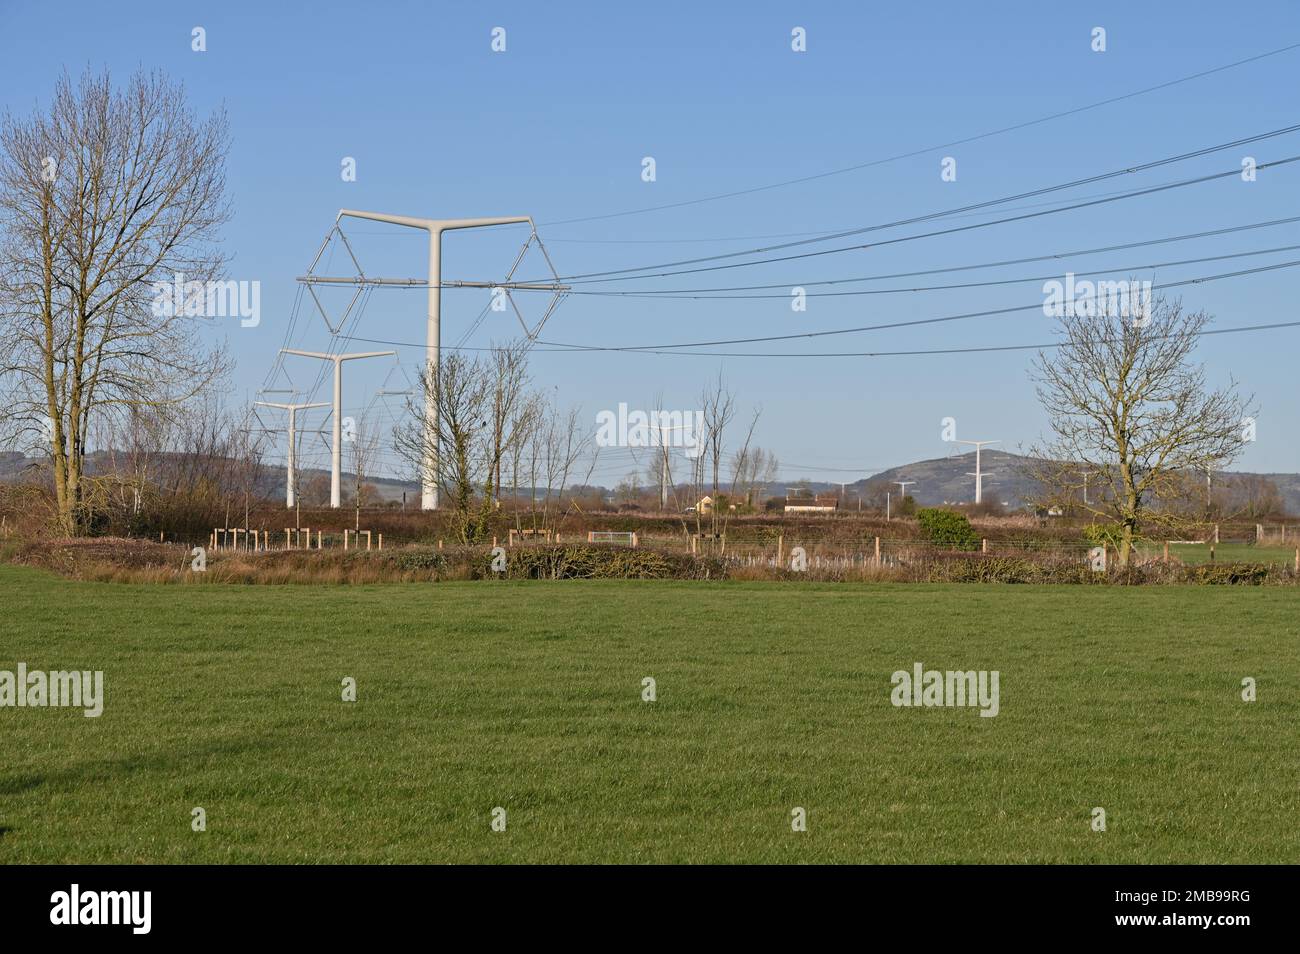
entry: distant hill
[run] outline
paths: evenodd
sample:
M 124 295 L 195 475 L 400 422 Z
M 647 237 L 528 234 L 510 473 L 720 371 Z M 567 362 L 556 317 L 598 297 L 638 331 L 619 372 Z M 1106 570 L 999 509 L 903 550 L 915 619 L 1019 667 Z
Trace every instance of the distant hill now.
M 859 488 L 878 481 L 910 480 L 916 482 L 907 487 L 907 491 L 919 504 L 928 506 L 946 503 L 970 502 L 974 500 L 975 477 L 966 475 L 975 471 L 975 456 L 973 452 L 920 461 L 884 471 L 854 485 Z M 984 500 L 998 500 L 1009 508 L 1018 508 L 1036 492 L 1036 483 L 1025 475 L 1026 456 L 990 448 L 980 453 Z
M 884 483 L 897 496 L 900 489 L 892 483 L 899 480 L 913 481 L 905 491 L 920 504 L 925 506 L 974 501 L 975 479 L 965 475 L 975 469 L 975 453 L 971 452 L 898 466 L 843 485 L 847 497 L 866 496 L 869 484 Z M 983 487 L 985 500 L 996 499 L 1011 508 L 1018 508 L 1033 491 L 1033 483 L 1022 474 L 1026 457 L 989 448 L 981 453 L 981 467 L 984 473 Z M 842 484 L 814 481 L 782 480 L 768 486 L 769 495 L 785 496 L 792 487 L 806 488 L 814 492 L 839 491 Z
M 974 452 L 907 463 L 848 483 L 783 479 L 766 485 L 767 496 L 785 496 L 794 486 L 815 493 L 838 492 L 842 485 L 848 499 L 869 494 L 869 485 L 884 483 L 896 494 L 899 488 L 891 484 L 897 480 L 913 481 L 906 490 L 921 506 L 974 502 L 974 490 Z M 1034 492 L 1034 482 L 1025 474 L 1028 457 L 990 448 L 981 454 L 985 500 L 1002 502 L 1008 509 L 1019 509 Z M 415 481 L 376 476 L 366 480 L 376 490 L 377 502 L 402 501 L 404 492 L 409 505 L 418 506 L 420 487 Z M 1258 476 L 1274 482 L 1289 514 L 1300 514 L 1300 474 L 1290 473 L 1251 474 L 1233 471 L 1232 476 Z M 11 452 L 0 452 L 0 481 L 14 482 L 42 468 L 42 460 Z M 269 499 L 284 493 L 284 467 L 264 464 L 258 476 L 256 491 Z M 307 488 L 313 481 L 328 480 L 328 471 L 304 467 L 299 474 L 300 487 Z M 355 484 L 355 476 L 345 471 L 341 476 L 345 495 Z M 105 455 L 92 453 L 88 462 L 91 474 Z M 529 488 L 520 488 L 519 497 L 528 497 Z M 609 496 L 611 488 L 594 487 Z
M 849 499 L 858 494 L 866 494 L 868 485 L 878 482 L 891 483 L 897 480 L 915 481 L 906 490 L 922 506 L 932 506 L 947 503 L 973 502 L 975 487 L 974 476 L 975 456 L 973 452 L 920 461 L 892 468 L 844 485 Z M 990 448 L 981 452 L 981 468 L 984 473 L 983 492 L 985 501 L 996 500 L 1011 509 L 1019 509 L 1035 492 L 1035 483 L 1026 473 L 1027 457 Z M 1254 474 L 1232 471 L 1226 473 L 1235 477 L 1260 476 L 1274 482 L 1288 513 L 1300 513 L 1300 474 L 1286 473 Z M 772 495 L 784 495 L 791 486 L 808 487 L 812 492 L 839 490 L 839 483 L 784 481 L 768 487 Z M 891 485 L 891 490 L 897 493 L 899 488 Z

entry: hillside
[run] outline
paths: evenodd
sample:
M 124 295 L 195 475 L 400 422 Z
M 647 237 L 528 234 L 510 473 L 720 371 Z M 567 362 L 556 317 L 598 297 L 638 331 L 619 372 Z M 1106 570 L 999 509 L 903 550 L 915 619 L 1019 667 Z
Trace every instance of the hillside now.
M 870 498 L 876 484 L 883 485 L 896 496 L 899 490 L 893 481 L 911 481 L 906 490 L 921 506 L 974 502 L 974 477 L 975 456 L 972 452 L 903 464 L 854 481 L 844 483 L 791 479 L 776 480 L 765 488 L 767 496 L 785 496 L 793 486 L 819 493 L 844 491 L 850 503 L 857 497 Z M 1009 509 L 1019 509 L 1034 492 L 1034 483 L 1026 474 L 1026 456 L 989 448 L 981 453 L 985 501 L 997 500 Z M 387 477 L 369 477 L 366 482 L 375 489 L 375 503 L 402 501 L 404 492 L 410 505 L 418 507 L 419 489 L 417 482 Z M 1289 514 L 1300 513 L 1300 473 L 1255 473 L 1231 471 L 1229 477 L 1259 477 L 1274 482 Z M 31 478 L 44 467 L 40 459 L 12 453 L 0 453 L 0 481 L 13 482 Z M 271 499 L 284 493 L 284 467 L 264 465 L 257 476 L 255 493 Z M 303 467 L 298 478 L 303 489 L 328 481 L 328 471 Z M 98 452 L 88 456 L 88 472 L 95 473 L 108 456 Z M 341 475 L 345 495 L 355 484 L 355 477 L 346 471 Z M 520 487 L 519 495 L 526 496 L 531 491 Z M 612 488 L 598 488 L 609 494 Z

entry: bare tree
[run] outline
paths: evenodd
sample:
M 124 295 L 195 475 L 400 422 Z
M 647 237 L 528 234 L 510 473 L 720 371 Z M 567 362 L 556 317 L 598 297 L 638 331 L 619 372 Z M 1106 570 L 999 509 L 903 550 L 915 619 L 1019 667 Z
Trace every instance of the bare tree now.
M 491 453 L 492 483 L 491 497 L 494 507 L 500 507 L 502 461 L 518 446 L 532 420 L 525 411 L 528 405 L 527 343 L 522 341 L 513 345 L 493 348 L 491 362 L 493 385 L 491 411 L 492 433 Z
M 215 243 L 229 212 L 223 197 L 227 126 L 221 111 L 199 122 L 187 108 L 183 89 L 156 73 L 136 73 L 124 88 L 115 90 L 108 74 L 86 72 L 75 86 L 66 75 L 58 82 L 49 111 L 21 118 L 6 114 L 0 124 L 0 389 L 4 397 L 0 420 L 11 437 L 39 430 L 48 445 L 60 523 L 70 535 L 84 529 L 84 461 L 92 428 L 131 410 L 179 404 L 199 392 L 222 370 L 219 359 L 201 345 L 190 308 L 158 306 L 158 286 L 215 279 L 225 262 Z
M 510 470 L 512 503 L 515 513 L 516 528 L 521 529 L 519 509 L 519 483 L 525 450 L 532 445 L 537 430 L 541 427 L 544 416 L 544 402 L 534 391 L 523 394 L 514 410 L 508 427 L 517 437 L 506 456 L 510 462 Z
M 701 404 L 704 417 L 704 440 L 712 470 L 712 494 L 716 501 L 720 488 L 720 470 L 724 447 L 724 435 L 726 427 L 734 417 L 734 396 L 727 389 L 720 372 L 716 383 L 704 390 L 701 395 Z
M 374 488 L 366 482 L 376 467 L 379 450 L 380 432 L 363 416 L 356 424 L 352 438 L 348 445 L 348 454 L 354 474 L 354 508 L 355 516 L 354 529 L 360 530 L 361 511 L 368 503 L 368 494 Z
M 875 479 L 868 482 L 859 494 L 859 498 L 868 507 L 878 511 L 883 515 L 889 507 L 892 499 L 891 495 L 892 485 L 888 480 Z
M 598 460 L 598 452 L 593 449 L 593 435 L 584 430 L 579 407 L 563 411 L 553 402 L 537 396 L 536 422 L 531 431 L 525 452 L 532 493 L 530 509 L 534 529 L 555 529 L 558 515 L 552 508 L 562 501 L 581 460 L 590 452 L 587 469 L 580 482 L 584 483 L 589 480 Z M 538 496 L 539 488 L 542 494 L 540 512 Z
M 488 359 L 471 358 L 458 351 L 443 359 L 436 378 L 422 370 L 418 397 L 407 400 L 408 420 L 393 429 L 397 451 L 418 469 L 433 450 L 440 465 L 437 477 L 441 497 L 446 500 L 461 543 L 474 543 L 485 537 L 499 488 L 502 461 L 511 457 L 532 426 L 532 413 L 527 411 L 525 350 L 522 346 L 495 348 Z M 433 429 L 424 427 L 424 408 L 434 407 L 439 426 Z M 431 440 L 438 446 L 429 448 Z
M 1067 310 L 1060 322 L 1062 341 L 1054 353 L 1039 353 L 1033 372 L 1039 398 L 1049 416 L 1053 436 L 1044 446 L 1031 448 L 1031 473 L 1043 489 L 1041 504 L 1076 500 L 1085 478 L 1092 488 L 1085 511 L 1118 527 L 1119 564 L 1127 565 L 1136 540 L 1147 525 L 1175 527 L 1186 524 L 1188 515 L 1174 504 L 1187 493 L 1188 476 L 1230 463 L 1243 448 L 1243 425 L 1249 401 L 1240 398 L 1233 383 L 1218 391 L 1207 390 L 1203 366 L 1192 363 L 1191 354 L 1211 317 L 1204 312 L 1185 312 L 1180 303 L 1159 298 L 1134 317 L 1122 314 L 1088 315 Z
M 418 469 L 433 451 L 438 462 L 437 478 L 441 499 L 446 501 L 458 539 L 463 543 L 475 543 L 483 533 L 488 504 L 477 505 L 476 494 L 480 488 L 490 491 L 491 470 L 488 459 L 491 431 L 489 419 L 493 385 L 489 366 L 460 352 L 453 352 L 442 359 L 437 375 L 421 370 L 419 398 L 407 400 L 408 418 L 394 428 L 394 438 L 397 451 Z M 423 416 L 424 408 L 433 408 L 437 418 L 437 428 L 426 428 Z
M 642 490 L 638 473 L 634 470 L 628 473 L 617 485 L 614 492 L 616 503 L 623 505 L 634 505 L 638 503 Z
M 133 531 L 142 512 L 147 510 L 150 496 L 159 475 L 156 471 L 160 457 L 165 450 L 170 428 L 168 416 L 147 408 L 131 408 L 122 420 L 111 422 L 105 473 L 98 481 L 92 475 L 86 478 L 92 485 L 97 482 L 102 485 L 102 492 L 97 494 L 92 490 L 84 496 L 111 499 L 111 506 L 124 518 L 121 522 Z
M 751 464 L 751 455 L 750 446 L 754 439 L 754 430 L 758 425 L 758 419 L 763 413 L 756 407 L 749 423 L 749 428 L 745 433 L 745 440 L 732 456 L 732 479 L 731 500 L 726 501 L 727 506 L 719 507 L 717 498 L 712 516 L 712 533 L 725 541 L 728 523 L 731 519 L 732 508 L 736 506 L 735 500 L 737 493 L 745 493 L 742 502 L 749 505 L 753 486 L 746 487 L 744 491 L 740 491 L 741 483 L 737 481 L 738 471 L 749 471 Z M 723 448 L 719 446 L 714 455 L 714 482 L 718 481 L 718 460 L 722 454 Z M 731 408 L 731 400 L 728 395 L 728 421 Z
M 1220 476 L 1219 485 L 1214 496 L 1214 507 L 1220 518 L 1227 516 L 1241 516 L 1256 520 L 1266 517 L 1285 515 L 1286 505 L 1277 483 L 1271 478 L 1256 474 L 1225 474 Z
M 743 443 L 732 455 L 732 472 L 731 495 L 742 500 L 746 506 L 753 506 L 756 489 L 764 483 L 774 479 L 777 465 L 775 457 L 760 447 L 751 447 L 753 434 L 761 414 L 761 409 L 755 409 Z

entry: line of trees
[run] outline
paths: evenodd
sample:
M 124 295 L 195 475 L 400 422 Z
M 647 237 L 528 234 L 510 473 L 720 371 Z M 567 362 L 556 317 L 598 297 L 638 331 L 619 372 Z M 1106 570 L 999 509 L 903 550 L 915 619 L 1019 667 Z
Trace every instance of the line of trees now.
M 528 512 L 532 529 L 551 529 L 558 518 L 563 491 L 572 483 L 585 456 L 590 458 L 585 477 L 589 477 L 597 458 L 590 433 L 574 409 L 563 410 L 549 393 L 534 388 L 527 370 L 527 341 L 494 346 L 483 358 L 456 351 L 444 356 L 436 375 L 422 370 L 417 395 L 407 398 L 407 416 L 394 427 L 393 438 L 398 455 L 406 461 L 412 474 L 419 474 L 430 455 L 438 460 L 437 477 L 441 508 L 446 511 L 453 533 L 461 543 L 475 543 L 488 536 L 491 516 L 501 505 L 504 472 L 515 506 L 521 484 L 529 488 Z M 424 408 L 435 408 L 437 428 L 425 428 Z

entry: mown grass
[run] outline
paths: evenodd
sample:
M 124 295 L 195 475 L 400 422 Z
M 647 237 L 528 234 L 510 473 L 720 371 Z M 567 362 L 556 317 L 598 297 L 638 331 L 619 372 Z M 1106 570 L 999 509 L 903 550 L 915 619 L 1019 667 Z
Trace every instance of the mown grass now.
M 1281 546 L 1257 546 L 1253 544 L 1231 542 L 1214 545 L 1214 562 L 1237 562 L 1266 564 L 1282 566 L 1294 566 L 1296 548 Z M 1174 544 L 1169 547 L 1169 556 L 1188 564 L 1202 564 L 1210 561 L 1210 544 Z M 1163 547 L 1159 544 L 1144 544 L 1139 548 L 1148 559 L 1159 559 L 1163 554 Z
M 7 621 L 0 639 L 0 669 L 103 669 L 107 703 L 98 720 L 74 710 L 0 708 L 0 860 L 8 862 L 1296 862 L 1300 857 L 1298 598 L 1289 588 L 799 584 L 605 581 L 406 584 L 346 587 L 153 586 L 70 582 L 30 568 L 0 566 Z M 890 705 L 890 674 L 920 661 L 930 668 L 1000 670 L 1001 715 L 980 719 L 977 709 L 902 709 Z M 807 808 L 808 832 L 791 832 L 792 807 Z M 1258 679 L 1259 701 L 1241 701 L 1242 677 Z M 358 702 L 341 702 L 342 677 L 357 679 Z M 657 679 L 658 701 L 641 701 L 643 677 Z M 1107 832 L 1090 830 L 1091 810 L 1106 808 Z M 490 830 L 493 807 L 507 809 L 507 831 Z M 193 807 L 207 810 L 208 831 L 191 831 Z

